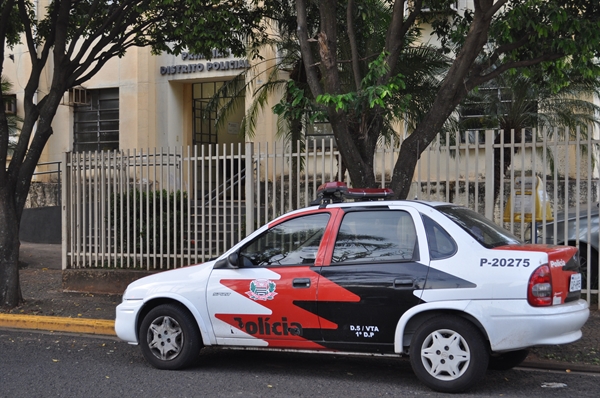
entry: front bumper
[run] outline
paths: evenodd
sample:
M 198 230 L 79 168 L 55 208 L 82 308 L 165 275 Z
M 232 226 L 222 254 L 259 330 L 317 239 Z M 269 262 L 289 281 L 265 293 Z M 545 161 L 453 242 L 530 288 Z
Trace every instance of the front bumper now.
M 138 345 L 137 326 L 137 322 L 139 313 L 144 303 L 143 299 L 129 300 L 126 299 L 116 307 L 115 332 L 120 339 L 134 345 Z

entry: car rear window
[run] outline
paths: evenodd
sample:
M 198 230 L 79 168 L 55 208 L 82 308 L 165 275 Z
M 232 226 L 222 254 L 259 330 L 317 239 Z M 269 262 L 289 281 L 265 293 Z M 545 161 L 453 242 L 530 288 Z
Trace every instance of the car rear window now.
M 489 248 L 497 247 L 512 244 L 518 244 L 522 243 L 519 239 L 503 228 L 497 225 L 477 212 L 461 206 L 444 205 L 435 208 L 445 215 L 472 236 L 483 246 Z
M 444 259 L 453 256 L 457 250 L 456 244 L 450 235 L 438 224 L 430 218 L 425 215 L 422 215 L 428 243 L 430 256 L 432 260 Z

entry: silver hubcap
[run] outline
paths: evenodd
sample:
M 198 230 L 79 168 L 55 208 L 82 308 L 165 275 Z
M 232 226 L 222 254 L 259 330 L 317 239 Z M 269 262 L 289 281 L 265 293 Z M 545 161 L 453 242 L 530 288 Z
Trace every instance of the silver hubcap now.
M 183 334 L 179 323 L 174 319 L 167 316 L 163 316 L 155 319 L 151 324 L 147 333 L 147 343 L 152 353 L 158 358 L 162 360 L 171 360 L 177 357 L 181 351 L 183 344 Z
M 433 332 L 426 338 L 421 347 L 421 358 L 424 366 L 428 373 L 437 379 L 445 381 L 455 380 L 461 376 L 468 368 L 470 361 L 470 351 L 467 343 L 462 336 L 454 331 L 445 329 L 441 329 Z

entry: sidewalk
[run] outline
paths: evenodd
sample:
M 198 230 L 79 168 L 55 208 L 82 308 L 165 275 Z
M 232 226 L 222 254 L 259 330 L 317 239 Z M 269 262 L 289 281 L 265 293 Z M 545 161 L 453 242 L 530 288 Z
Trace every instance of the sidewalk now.
M 49 244 L 37 244 L 22 242 L 20 253 L 21 268 L 20 273 L 22 293 L 25 303 L 17 308 L 7 311 L 0 309 L 0 328 L 28 329 L 114 336 L 114 326 L 115 308 L 121 301 L 121 296 L 62 292 L 61 245 Z M 565 371 L 578 371 L 600 373 L 600 311 L 592 309 L 589 320 L 583 327 L 583 338 L 569 345 L 536 347 L 532 349 L 529 356 L 522 366 Z
M 0 327 L 9 327 L 23 329 L 32 329 L 97 334 L 114 335 L 114 328 L 115 308 L 121 301 L 121 296 L 63 292 L 62 287 L 62 281 L 61 244 L 38 244 L 22 242 L 20 252 L 20 277 L 22 293 L 25 303 L 14 309 L 7 311 L 0 309 Z

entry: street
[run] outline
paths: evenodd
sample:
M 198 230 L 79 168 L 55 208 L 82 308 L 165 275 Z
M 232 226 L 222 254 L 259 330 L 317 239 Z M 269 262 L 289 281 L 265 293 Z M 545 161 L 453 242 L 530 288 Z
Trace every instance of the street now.
M 112 338 L 9 330 L 0 330 L 0 397 L 197 397 L 201 396 L 230 397 L 246 396 L 269 397 L 325 396 L 330 397 L 427 396 L 443 396 L 424 387 L 414 375 L 407 359 L 358 357 L 270 352 L 237 351 L 212 349 L 204 350 L 198 365 L 184 371 L 162 371 L 151 368 L 144 360 L 138 347 L 128 345 Z M 464 396 L 493 397 L 530 397 L 597 396 L 600 376 L 584 374 L 517 369 L 505 372 L 488 371 L 484 382 Z

